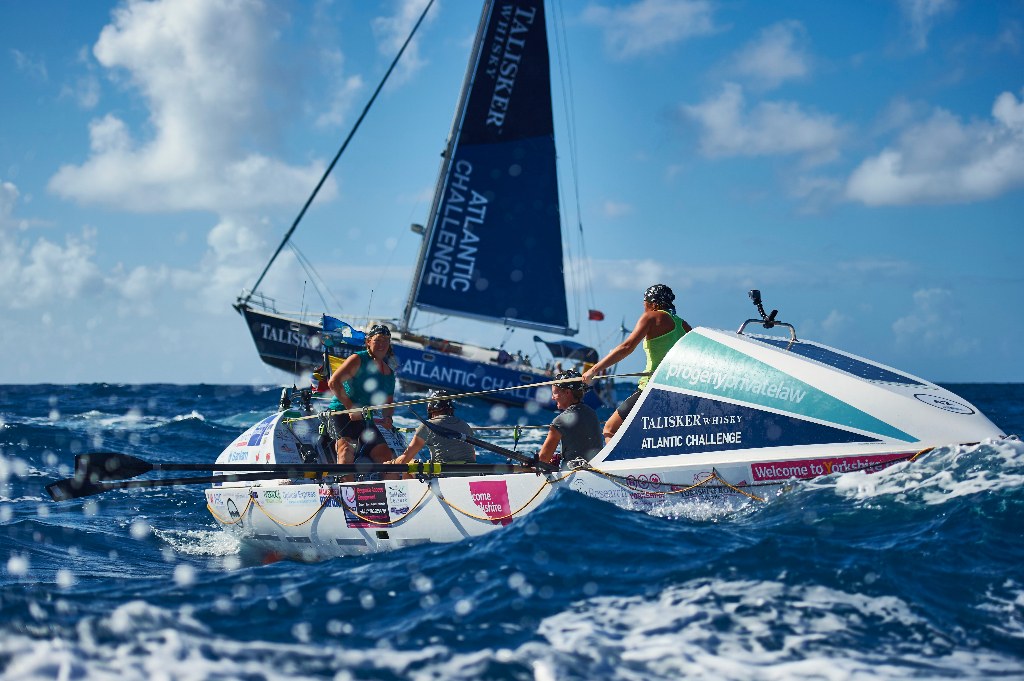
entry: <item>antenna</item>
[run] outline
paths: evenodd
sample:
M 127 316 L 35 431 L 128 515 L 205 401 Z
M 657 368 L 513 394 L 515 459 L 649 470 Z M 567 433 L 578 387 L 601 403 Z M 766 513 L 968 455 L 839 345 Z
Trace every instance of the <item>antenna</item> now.
M 303 290 L 300 305 L 300 323 L 291 323 L 290 328 L 300 334 L 302 333 L 301 320 L 304 319 L 304 297 L 307 281 L 304 281 Z M 298 359 L 299 349 L 301 345 L 301 340 L 297 339 L 295 354 L 294 373 L 299 374 L 299 363 Z

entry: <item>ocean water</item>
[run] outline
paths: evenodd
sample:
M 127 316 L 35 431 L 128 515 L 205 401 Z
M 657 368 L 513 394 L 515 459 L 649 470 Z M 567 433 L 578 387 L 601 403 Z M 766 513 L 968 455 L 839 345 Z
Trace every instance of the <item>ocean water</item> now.
M 534 513 L 484 537 L 449 545 L 422 545 L 385 554 L 307 564 L 267 560 L 216 529 L 199 488 L 119 491 L 83 501 L 52 503 L 42 486 L 68 474 L 78 451 L 123 451 L 152 461 L 212 461 L 240 431 L 273 412 L 280 388 L 231 386 L 0 386 L 0 679 L 538 679 L 739 679 L 1024 678 L 1024 443 L 947 447 L 876 474 L 841 474 L 796 485 L 773 501 L 732 510 L 683 503 L 670 518 L 631 512 L 569 492 L 559 492 Z M 980 408 L 1007 433 L 1024 433 L 1024 385 L 947 385 Z M 460 405 L 461 415 L 479 425 L 494 419 L 544 424 L 551 414 L 496 410 L 474 403 Z M 525 447 L 538 445 L 541 431 L 532 432 Z

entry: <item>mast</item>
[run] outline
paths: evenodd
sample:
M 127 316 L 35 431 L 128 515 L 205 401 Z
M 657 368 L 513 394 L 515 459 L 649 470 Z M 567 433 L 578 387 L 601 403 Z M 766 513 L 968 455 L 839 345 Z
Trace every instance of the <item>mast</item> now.
M 400 331 L 406 334 L 409 330 L 409 322 L 415 303 L 416 293 L 419 286 L 426 254 L 429 247 L 451 162 L 461 125 L 463 120 L 480 54 L 481 46 L 493 4 L 492 0 L 484 0 L 483 8 L 466 72 L 460 92 L 459 98 L 446 144 L 435 185 L 435 191 L 415 266 L 408 296 L 401 321 Z

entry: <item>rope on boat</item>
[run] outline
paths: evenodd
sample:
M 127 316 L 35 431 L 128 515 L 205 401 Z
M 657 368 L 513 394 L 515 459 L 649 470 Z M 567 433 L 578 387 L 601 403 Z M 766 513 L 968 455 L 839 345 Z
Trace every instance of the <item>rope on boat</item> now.
M 714 467 L 712 473 L 706 478 L 690 486 L 665 492 L 651 492 L 655 494 L 661 494 L 666 495 L 682 493 L 702 486 L 713 480 L 717 480 L 723 485 L 752 499 L 766 503 L 766 499 L 751 494 L 727 482 L 718 475 Z M 628 477 L 609 473 L 593 467 L 587 466 L 576 470 L 587 470 L 599 474 L 628 489 L 632 489 L 629 485 L 619 481 L 624 480 L 628 481 Z M 935 447 L 929 447 L 918 452 L 884 462 L 886 466 L 904 461 L 912 464 L 918 457 L 935 449 Z M 782 484 L 786 481 L 777 482 L 749 483 L 743 486 L 749 487 L 760 486 L 770 486 Z M 875 467 L 879 463 L 874 463 L 846 471 L 848 473 L 857 472 Z M 675 487 L 672 483 L 660 482 L 659 486 Z
M 935 447 L 931 447 L 920 451 L 915 454 L 911 457 L 910 457 L 908 461 L 912 462 L 917 459 L 917 457 L 934 449 L 935 449 Z
M 436 398 L 429 397 L 414 400 L 341 410 L 328 410 L 308 416 L 281 419 L 282 422 L 288 423 L 317 418 L 322 414 L 354 414 L 359 413 L 363 414 L 373 411 L 378 411 L 400 407 L 416 405 L 434 401 Z M 556 379 L 544 382 L 523 384 L 501 388 L 447 396 L 446 399 L 452 400 L 526 388 L 533 388 L 572 382 L 577 382 L 581 379 L 577 378 Z M 618 378 L 651 376 L 653 372 L 638 372 L 597 377 L 593 380 Z
M 682 493 L 700 487 L 713 480 L 717 480 L 725 486 L 750 498 L 762 502 L 766 502 L 766 499 L 750 494 L 737 487 L 732 485 L 717 475 L 717 472 L 713 471 L 708 477 L 690 486 L 665 492 L 651 492 L 654 494 L 661 494 L 665 495 Z M 629 479 L 625 477 L 608 473 L 592 467 L 578 469 L 581 470 L 588 470 L 599 474 L 611 480 L 615 483 L 628 489 L 632 489 L 627 485 L 619 481 Z M 661 482 L 659 486 L 669 486 L 675 488 L 676 486 L 670 483 Z
M 238 518 L 232 521 L 227 521 L 218 516 L 208 502 L 207 507 L 211 514 L 217 520 L 223 524 L 228 525 L 232 525 L 238 523 L 244 518 L 252 503 L 253 500 L 250 494 L 249 500 L 246 506 L 240 514 Z
M 268 518 L 280 526 L 287 527 L 298 527 L 312 520 L 324 507 L 330 499 L 331 495 L 326 495 L 317 510 L 310 516 L 299 523 L 293 524 L 284 523 L 270 515 L 262 506 L 255 497 L 256 492 L 250 492 L 250 502 L 254 502 L 258 508 L 260 508 Z
M 312 520 L 316 515 L 322 511 L 333 495 L 334 494 L 327 494 L 319 507 L 310 517 L 298 523 L 293 524 L 285 523 L 269 514 L 266 510 L 254 497 L 250 496 L 250 503 L 255 503 L 264 513 L 268 518 L 280 526 L 285 527 L 298 527 Z M 375 521 L 371 519 L 365 518 L 352 509 L 346 507 L 345 510 L 355 515 L 364 521 L 376 525 L 393 525 L 403 520 L 411 514 L 420 504 L 426 496 L 428 489 L 415 504 L 404 514 L 400 517 L 392 521 L 383 522 Z
M 559 482 L 581 471 L 589 471 L 603 476 L 623 487 L 631 489 L 629 485 L 620 481 L 628 481 L 628 477 L 606 472 L 590 466 L 586 466 L 572 471 L 556 479 L 547 479 L 530 499 L 516 510 L 501 517 L 488 517 L 476 515 L 454 505 L 439 493 L 434 491 L 431 483 L 427 480 L 427 488 L 422 496 L 407 512 L 397 519 L 384 522 L 377 521 L 364 517 L 353 509 L 347 508 L 343 509 L 365 522 L 379 526 L 391 526 L 400 522 L 413 513 L 430 493 L 454 510 L 464 515 L 478 520 L 494 522 L 511 518 L 524 510 L 539 496 L 546 486 Z M 269 519 L 282 527 L 297 527 L 313 519 L 326 505 L 333 495 L 326 495 L 320 506 L 311 516 L 299 523 L 294 524 L 284 523 L 269 514 L 250 491 L 248 503 L 237 520 L 227 521 L 218 516 L 208 503 L 207 508 L 216 519 L 226 525 L 236 524 L 242 520 L 253 503 L 262 510 Z M 690 486 L 669 491 L 651 493 L 666 495 L 683 493 L 705 485 L 714 479 L 726 487 L 764 504 L 767 500 L 747 492 L 721 478 L 713 468 L 712 473 L 706 478 Z M 935 449 L 935 447 L 929 447 L 912 454 L 882 463 L 889 465 L 905 461 L 912 464 L 918 457 Z M 857 472 L 879 465 L 875 462 L 846 472 Z M 785 481 L 758 484 L 750 483 L 744 486 L 764 486 L 781 484 Z M 670 483 L 660 482 L 659 486 L 676 487 Z
M 546 486 L 559 482 L 573 475 L 577 471 L 571 471 L 565 475 L 554 480 L 549 479 L 545 481 L 533 496 L 524 504 L 518 509 L 506 515 L 498 517 L 482 517 L 468 512 L 454 505 L 437 492 L 433 494 L 441 501 L 453 509 L 467 516 L 478 520 L 494 522 L 504 520 L 512 517 L 524 510 L 527 507 L 539 496 Z M 431 485 L 428 491 L 434 491 Z

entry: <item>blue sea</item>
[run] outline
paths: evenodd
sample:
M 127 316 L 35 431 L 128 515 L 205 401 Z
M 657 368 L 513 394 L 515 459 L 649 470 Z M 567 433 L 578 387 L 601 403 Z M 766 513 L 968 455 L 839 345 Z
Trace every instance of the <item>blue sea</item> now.
M 211 462 L 236 435 L 274 411 L 281 388 L 241 386 L 35 385 L 0 388 L 0 679 L 232 679 L 280 681 L 295 679 L 737 679 L 1024 678 L 1024 444 L 1017 442 L 945 448 L 880 473 L 836 475 L 796 485 L 770 502 L 729 511 L 693 502 L 660 517 L 626 510 L 567 491 L 557 493 L 535 512 L 481 538 L 448 545 L 421 545 L 384 554 L 307 564 L 272 560 L 240 545 L 215 526 L 199 488 L 116 491 L 88 500 L 52 503 L 42 486 L 70 474 L 75 452 L 120 450 L 151 461 Z M 1024 433 L 1024 385 L 947 385 L 979 408 L 1007 433 Z M 540 425 L 552 416 L 460 403 L 460 414 L 475 424 L 523 420 Z M 531 432 L 523 448 L 538 445 L 542 431 Z

